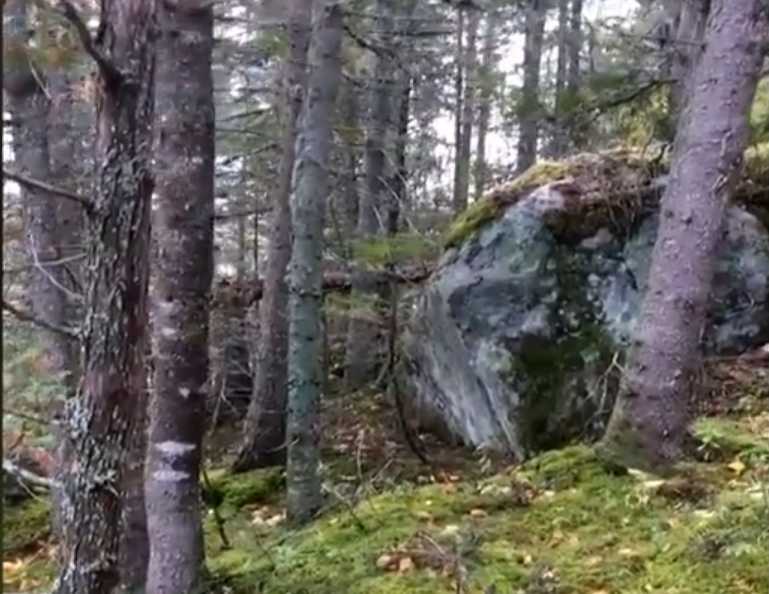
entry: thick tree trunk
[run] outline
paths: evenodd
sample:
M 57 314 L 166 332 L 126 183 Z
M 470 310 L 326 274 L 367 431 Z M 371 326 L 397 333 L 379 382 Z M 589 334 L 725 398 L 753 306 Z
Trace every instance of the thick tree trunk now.
M 153 233 L 160 252 L 154 262 L 155 273 L 152 300 L 155 367 L 147 464 L 146 500 L 150 551 L 146 594 L 195 594 L 200 591 L 204 552 L 199 481 L 208 373 L 209 296 L 213 274 L 214 150 L 214 115 L 213 82 L 211 67 L 213 43 L 213 8 L 197 9 L 195 1 L 176 5 L 161 4 L 158 13 L 159 28 L 155 95 L 158 126 L 155 133 L 156 183 L 156 208 L 153 214 Z
M 302 108 L 307 78 L 307 52 L 309 44 L 312 0 L 292 0 L 289 22 L 289 55 L 284 67 L 288 109 L 284 133 L 279 186 L 276 196 L 275 212 L 268 252 L 267 269 L 265 275 L 265 295 L 260 305 L 262 318 L 261 331 L 262 342 L 260 347 L 253 393 L 244 428 L 241 446 L 233 468 L 237 471 L 283 463 L 286 457 L 285 434 L 287 393 L 288 305 L 287 269 L 291 256 L 291 214 L 289 201 L 295 158 L 295 150 L 298 119 Z
M 310 68 L 308 96 L 297 141 L 297 159 L 294 171 L 294 191 L 292 195 L 293 247 L 290 274 L 289 393 L 287 483 L 287 511 L 290 521 L 300 523 L 312 518 L 321 505 L 320 479 L 318 474 L 319 454 L 319 407 L 321 379 L 318 375 L 319 361 L 322 355 L 321 331 L 323 227 L 324 213 L 329 192 L 328 165 L 332 136 L 332 116 L 341 74 L 341 59 L 340 52 L 343 29 L 343 8 L 337 0 L 324 0 L 318 5 L 309 56 Z
M 689 419 L 689 399 L 694 389 L 701 361 L 700 345 L 714 270 L 714 257 L 719 245 L 725 209 L 733 191 L 749 134 L 747 116 L 753 99 L 762 62 L 762 48 L 769 32 L 765 7 L 760 0 L 714 0 L 707 26 L 705 52 L 692 75 L 692 95 L 680 122 L 669 182 L 662 200 L 660 226 L 652 257 L 649 281 L 623 387 L 600 449 L 605 456 L 623 465 L 663 472 L 679 459 Z
M 389 131 L 391 124 L 392 101 L 394 92 L 392 60 L 389 54 L 392 50 L 394 0 L 377 0 L 377 46 L 383 49 L 377 54 L 374 69 L 365 146 L 365 189 L 359 199 L 359 214 L 356 237 L 356 241 L 366 241 L 386 231 L 390 203 L 389 188 L 386 179 L 386 171 Z M 352 390 L 360 387 L 373 378 L 382 353 L 377 347 L 381 339 L 378 321 L 372 318 L 372 312 L 359 316 L 353 311 L 350 317 L 346 349 L 345 382 L 348 388 Z M 371 272 L 365 269 L 366 262 L 356 262 L 353 280 L 353 295 L 377 303 L 382 295 L 377 295 Z M 378 314 L 379 308 L 375 304 L 373 308 Z
M 518 109 L 519 131 L 518 148 L 516 169 L 519 173 L 524 171 L 536 162 L 539 131 L 540 105 L 539 100 L 540 71 L 546 13 L 547 6 L 545 0 L 529 0 L 528 5 L 525 10 L 525 30 L 523 76 L 523 84 Z
M 99 79 L 100 95 L 97 102 L 96 181 L 85 233 L 88 245 L 82 359 L 83 378 L 76 398 L 69 402 L 66 426 L 74 464 L 58 473 L 64 487 L 63 538 L 64 563 L 56 589 L 57 594 L 108 594 L 120 585 L 119 561 L 126 451 L 135 440 L 135 432 L 145 428 L 136 426 L 137 411 L 143 411 L 145 337 L 148 324 L 146 301 L 148 274 L 150 198 L 152 191 L 150 166 L 151 124 L 153 117 L 153 67 L 152 29 L 154 3 L 149 0 L 104 0 L 101 5 L 100 39 L 95 51 L 100 54 Z M 125 553 L 142 556 L 147 549 Z
M 477 67 L 477 36 L 480 14 L 478 10 L 474 10 L 468 15 L 467 30 L 467 41 L 463 57 L 464 83 L 464 94 L 462 103 L 461 132 L 460 142 L 457 157 L 458 161 L 457 174 L 455 181 L 454 196 L 455 211 L 460 212 L 467 208 L 470 182 L 470 167 L 472 132 L 476 106 L 475 97 L 478 84 Z
M 478 126 L 476 156 L 474 178 L 474 189 L 475 199 L 479 200 L 484 193 L 488 175 L 488 168 L 486 160 L 486 140 L 490 123 L 492 102 L 495 88 L 494 82 L 496 65 L 496 58 L 495 49 L 497 41 L 495 37 L 497 20 L 494 15 L 489 14 L 486 20 L 482 61 L 480 69 L 479 83 L 480 89 Z

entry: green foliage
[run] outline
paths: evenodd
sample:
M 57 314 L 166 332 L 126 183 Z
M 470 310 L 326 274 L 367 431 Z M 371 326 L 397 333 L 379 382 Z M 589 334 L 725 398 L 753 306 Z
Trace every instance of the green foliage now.
M 435 242 L 427 236 L 417 233 L 399 233 L 392 236 L 376 236 L 360 240 L 354 241 L 352 245 L 354 259 L 361 263 L 380 267 L 390 264 L 401 264 L 415 260 L 429 259 L 435 256 L 437 249 Z
M 750 123 L 752 134 L 752 142 L 757 143 L 764 143 L 769 142 L 769 77 L 765 77 L 758 84 L 750 116 Z
M 49 535 L 51 510 L 50 503 L 43 499 L 33 498 L 14 506 L 4 506 L 3 513 L 3 552 L 10 552 L 24 549 L 44 539 Z
M 234 474 L 219 472 L 211 473 L 211 490 L 207 489 L 206 496 L 212 504 L 219 504 L 237 509 L 249 504 L 266 502 L 275 498 L 285 484 L 285 476 L 281 469 L 270 468 L 257 470 L 246 473 Z
M 715 455 L 719 457 L 732 458 L 738 455 L 743 460 L 761 459 L 769 463 L 769 441 L 764 437 L 758 436 L 745 427 L 744 422 L 737 419 L 715 418 L 701 418 L 693 426 L 694 435 L 702 443 L 701 447 L 711 455 Z

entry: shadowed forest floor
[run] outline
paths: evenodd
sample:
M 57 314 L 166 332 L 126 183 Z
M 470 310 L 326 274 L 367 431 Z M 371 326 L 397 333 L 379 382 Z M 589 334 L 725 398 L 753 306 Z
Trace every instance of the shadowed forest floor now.
M 676 477 L 665 481 L 635 471 L 618 475 L 601 466 L 587 446 L 577 444 L 541 455 L 518 467 L 425 439 L 433 469 L 424 465 L 404 446 L 393 407 L 379 394 L 328 398 L 324 412 L 326 440 L 323 471 L 327 505 L 319 520 L 299 531 L 285 526 L 283 475 L 275 468 L 231 476 L 225 468 L 238 433 L 231 426 L 219 429 L 209 442 L 206 536 L 209 592 L 240 594 L 430 593 L 620 594 L 765 594 L 769 589 L 769 373 L 766 360 L 756 363 L 726 360 L 711 364 L 708 389 L 712 397 L 695 426 L 696 444 L 693 461 L 684 464 Z M 45 591 L 53 576 L 54 545 L 48 540 L 48 501 L 33 499 L 21 507 L 6 508 L 4 518 L 4 591 Z M 223 545 L 222 531 L 230 546 Z

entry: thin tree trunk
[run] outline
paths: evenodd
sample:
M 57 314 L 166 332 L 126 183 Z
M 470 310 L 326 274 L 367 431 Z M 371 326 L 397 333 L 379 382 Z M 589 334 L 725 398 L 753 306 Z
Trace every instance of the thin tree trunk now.
M 456 214 L 464 210 L 459 199 L 458 190 L 460 186 L 461 173 L 460 157 L 461 153 L 463 125 L 462 127 L 464 80 L 465 76 L 464 69 L 464 9 L 460 7 L 457 11 L 456 52 L 455 60 L 456 64 L 454 85 L 455 89 L 454 134 L 454 166 L 453 209 Z
M 67 429 L 74 464 L 58 473 L 63 486 L 63 549 L 65 557 L 56 594 L 109 594 L 120 584 L 119 564 L 125 464 L 133 462 L 126 452 L 142 427 L 135 424 L 143 412 L 145 381 L 145 337 L 148 324 L 147 303 L 150 201 L 152 190 L 150 166 L 154 55 L 152 44 L 153 1 L 149 0 L 104 0 L 101 4 L 101 21 L 98 42 L 100 95 L 97 102 L 96 177 L 92 209 L 87 220 L 86 233 L 88 247 L 82 358 L 83 379 L 76 398 L 68 402 Z M 142 556 L 147 549 L 125 553 Z
M 582 30 L 582 16 L 583 0 L 571 0 L 571 10 L 569 23 L 568 56 L 567 88 L 573 96 L 577 93 L 581 84 L 581 66 L 580 66 L 583 41 Z
M 555 126 L 549 150 L 550 157 L 557 159 L 563 156 L 568 149 L 568 136 L 566 128 L 567 122 L 564 105 L 566 97 L 567 79 L 567 61 L 569 50 L 568 44 L 569 26 L 569 0 L 558 0 L 557 60 L 555 92 Z
M 479 200 L 484 193 L 488 174 L 488 168 L 486 160 L 486 140 L 490 123 L 492 102 L 495 88 L 494 80 L 496 65 L 495 45 L 497 41 L 495 37 L 497 19 L 491 14 L 487 16 L 484 34 L 484 46 L 479 78 L 480 92 L 476 157 L 474 179 L 475 186 L 474 191 L 475 199 Z
M 394 86 L 392 60 L 389 54 L 392 50 L 394 0 L 377 0 L 377 46 L 382 49 L 376 56 L 371 93 L 371 106 L 366 134 L 365 151 L 365 189 L 359 199 L 359 214 L 356 237 L 357 241 L 365 241 L 386 230 L 390 202 L 388 193 L 389 189 L 385 178 L 387 157 L 387 141 L 391 120 L 391 106 Z M 378 320 L 372 319 L 372 311 L 362 316 L 353 312 L 349 321 L 345 367 L 345 383 L 350 390 L 359 388 L 373 377 L 380 358 L 380 349 L 375 348 L 380 342 L 380 332 Z M 370 271 L 364 269 L 366 262 L 357 262 L 353 280 L 353 295 L 368 300 L 379 299 Z M 379 307 L 375 305 L 373 309 L 378 313 Z
M 480 12 L 474 9 L 469 16 L 467 26 L 467 43 L 464 54 L 464 94 L 462 106 L 462 126 L 460 147 L 458 157 L 459 164 L 455 190 L 455 208 L 457 212 L 467 209 L 469 191 L 472 130 L 476 107 L 475 96 L 478 84 L 477 67 L 477 36 Z
M 248 249 L 246 241 L 246 219 L 242 216 L 237 216 L 237 241 L 238 247 L 236 268 L 237 280 L 239 284 L 244 283 L 247 277 L 247 253 Z
M 690 79 L 702 52 L 702 43 L 711 2 L 711 0 L 683 0 L 680 4 L 680 11 L 678 15 L 678 26 L 675 36 L 671 74 L 674 81 L 670 97 L 670 112 L 672 121 L 676 122 L 687 101 L 687 95 L 691 92 L 690 85 Z
M 680 458 L 690 413 L 689 404 L 701 363 L 700 343 L 705 324 L 716 254 L 719 246 L 725 211 L 741 167 L 743 152 L 749 137 L 748 117 L 762 63 L 762 48 L 769 34 L 769 21 L 762 0 L 714 0 L 707 26 L 705 51 L 692 75 L 692 94 L 680 121 L 669 181 L 662 200 L 660 228 L 653 252 L 648 285 L 623 387 L 600 449 L 605 456 L 620 464 L 663 473 Z
M 343 188 L 337 195 L 337 201 L 335 212 L 341 214 L 341 226 L 345 237 L 353 237 L 357 225 L 359 208 L 358 176 L 360 159 L 358 145 L 361 135 L 360 108 L 358 92 L 355 82 L 344 78 L 340 91 L 341 116 L 343 120 L 342 125 L 345 130 L 345 138 L 347 142 L 342 146 L 342 159 L 344 166 Z
M 214 106 L 211 64 L 213 43 L 213 8 L 198 9 L 193 1 L 172 8 L 161 3 L 158 13 L 160 32 L 157 49 L 156 106 L 158 126 L 155 133 L 156 185 L 153 231 L 160 255 L 154 262 L 155 272 L 153 291 L 154 390 L 152 394 L 146 494 L 150 554 L 146 594 L 196 594 L 201 588 L 201 571 L 204 558 L 199 479 L 205 419 L 205 391 L 208 379 L 209 297 L 213 275 L 214 151 Z
M 524 43 L 523 84 L 518 110 L 519 132 L 517 163 L 516 169 L 519 173 L 524 171 L 535 163 L 537 156 L 537 147 L 539 132 L 540 107 L 539 98 L 540 72 L 546 12 L 545 0 L 529 0 L 525 17 L 525 39 Z
M 412 82 L 411 74 L 407 71 L 402 71 L 399 83 L 397 133 L 394 152 L 395 156 L 395 170 L 391 187 L 393 205 L 388 214 L 388 231 L 391 235 L 397 232 L 397 220 L 401 211 L 408 209 L 410 205 L 408 200 L 407 189 L 408 176 L 407 157 L 407 149 L 409 137 L 410 110 L 411 104 Z
M 300 523 L 311 519 L 322 504 L 319 473 L 319 407 L 321 379 L 318 375 L 318 365 L 322 349 L 321 331 L 323 227 L 324 213 L 329 192 L 328 165 L 332 136 L 332 116 L 341 74 L 341 44 L 343 28 L 343 8 L 337 0 L 325 0 L 318 5 L 310 52 L 310 72 L 308 96 L 297 141 L 297 159 L 294 171 L 294 191 L 292 197 L 292 217 L 294 229 L 293 249 L 290 270 L 289 397 L 287 483 L 287 513 L 290 521 Z
M 264 298 L 260 304 L 262 319 L 261 341 L 253 393 L 244 427 L 242 441 L 233 469 L 237 471 L 245 471 L 256 467 L 282 464 L 286 458 L 285 433 L 287 392 L 288 305 L 287 269 L 291 256 L 291 214 L 289 201 L 291 193 L 292 174 L 295 162 L 298 119 L 302 108 L 307 78 L 307 52 L 309 44 L 312 0 L 293 0 L 289 20 L 289 55 L 284 67 L 288 109 L 283 140 L 283 151 L 272 232 L 269 245 Z

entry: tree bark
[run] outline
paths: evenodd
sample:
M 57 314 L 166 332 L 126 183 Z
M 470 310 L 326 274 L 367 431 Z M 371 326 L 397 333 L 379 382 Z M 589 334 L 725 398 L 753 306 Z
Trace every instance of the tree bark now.
M 464 68 L 464 94 L 462 103 L 461 132 L 460 142 L 457 156 L 458 162 L 454 193 L 455 212 L 461 212 L 467 208 L 470 182 L 470 167 L 472 132 L 476 106 L 475 97 L 478 84 L 477 67 L 477 36 L 480 14 L 478 10 L 474 10 L 468 15 L 467 30 L 467 41 L 463 56 Z
M 571 10 L 569 22 L 568 59 L 567 88 L 573 96 L 578 92 L 581 82 L 581 55 L 583 43 L 582 26 L 582 16 L 583 0 L 571 0 Z
M 359 199 L 359 214 L 356 236 L 357 241 L 369 240 L 378 234 L 386 232 L 388 216 L 391 206 L 390 189 L 385 178 L 388 146 L 387 140 L 391 123 L 392 102 L 394 91 L 393 68 L 391 55 L 392 49 L 394 0 L 378 0 L 376 4 L 377 9 L 376 44 L 379 50 L 376 56 L 370 100 L 371 104 L 366 132 L 365 153 L 365 189 Z M 351 390 L 359 388 L 373 377 L 380 358 L 381 351 L 375 347 L 380 343 L 380 331 L 377 323 L 368 316 L 357 315 L 353 311 L 349 321 L 345 367 L 345 384 Z M 353 295 L 369 299 L 378 297 L 371 272 L 365 269 L 366 262 L 356 262 L 353 280 Z
M 568 44 L 569 26 L 569 0 L 558 0 L 557 60 L 555 88 L 555 125 L 549 149 L 549 156 L 554 159 L 560 158 L 568 151 L 568 136 L 566 128 L 566 116 L 563 102 L 566 98 L 567 80 L 567 61 L 569 50 Z
M 689 403 L 701 362 L 700 345 L 714 270 L 714 257 L 719 247 L 725 210 L 734 188 L 749 135 L 748 118 L 762 63 L 762 47 L 769 33 L 766 10 L 760 0 L 714 0 L 707 26 L 705 52 L 692 75 L 692 96 L 680 121 L 669 181 L 662 200 L 660 228 L 653 252 L 648 286 L 630 355 L 624 385 L 599 451 L 618 464 L 664 473 L 680 458 L 689 417 Z
M 528 5 L 525 10 L 525 30 L 523 76 L 523 83 L 518 109 L 519 131 L 518 149 L 516 169 L 518 173 L 523 172 L 535 163 L 537 156 L 537 148 L 539 132 L 540 105 L 539 100 L 540 71 L 546 13 L 546 5 L 545 0 L 529 0 Z
M 488 174 L 488 168 L 486 160 L 486 139 L 490 123 L 492 102 L 495 88 L 495 82 L 496 56 L 495 52 L 496 42 L 496 20 L 495 15 L 491 14 L 487 16 L 484 34 L 484 42 L 482 60 L 479 79 L 480 93 L 476 157 L 474 179 L 474 189 L 475 199 L 479 200 L 484 193 Z
M 321 487 L 318 473 L 319 455 L 319 404 L 322 379 L 317 375 L 322 352 L 321 331 L 323 226 L 324 213 L 329 192 L 328 163 L 332 137 L 332 116 L 341 74 L 341 59 L 340 52 L 343 28 L 343 8 L 337 0 L 325 0 L 318 5 L 309 54 L 310 74 L 307 100 L 297 141 L 297 159 L 294 171 L 294 191 L 292 195 L 292 219 L 294 228 L 293 249 L 290 270 L 289 394 L 287 484 L 287 512 L 290 522 L 301 523 L 312 518 L 321 505 Z
M 156 184 L 153 232 L 158 246 L 153 291 L 154 390 L 151 405 L 146 494 L 150 554 L 146 594 L 197 594 L 200 590 L 204 554 L 199 482 L 208 372 L 209 295 L 213 276 L 214 144 L 215 115 L 212 74 L 213 8 L 198 8 L 196 0 L 175 5 L 160 4 L 155 98 L 158 124 L 155 133 Z
M 68 403 L 66 426 L 73 463 L 58 473 L 63 485 L 63 548 L 65 559 L 56 589 L 57 594 L 106 594 L 135 584 L 120 584 L 119 558 L 124 506 L 126 463 L 132 464 L 132 453 L 125 454 L 143 428 L 137 424 L 144 411 L 145 370 L 144 363 L 146 329 L 148 325 L 147 302 L 150 203 L 152 188 L 150 167 L 151 127 L 153 116 L 153 2 L 149 0 L 106 0 L 102 1 L 99 41 L 88 49 L 98 61 L 99 95 L 97 100 L 96 175 L 92 210 L 86 222 L 87 253 L 85 307 L 82 356 L 83 378 L 76 397 Z M 146 554 L 146 547 L 140 545 L 139 550 L 123 551 L 133 556 Z
M 671 73 L 674 82 L 672 88 L 670 98 L 670 112 L 672 121 L 676 122 L 687 102 L 687 96 L 690 92 L 690 78 L 702 53 L 702 44 L 711 0 L 682 0 L 679 5 L 678 26 L 675 35 Z
M 233 469 L 240 472 L 258 467 L 282 464 L 286 458 L 285 433 L 287 392 L 288 304 L 287 268 L 291 257 L 291 214 L 289 201 L 296 154 L 296 140 L 298 120 L 302 108 L 307 80 L 307 54 L 310 37 L 312 0 L 292 0 L 289 18 L 289 53 L 284 69 L 285 84 L 288 109 L 283 140 L 283 151 L 273 224 L 268 253 L 264 299 L 260 305 L 262 318 L 261 343 L 252 398 L 244 427 L 242 441 Z
M 458 202 L 457 192 L 461 175 L 460 162 L 460 157 L 462 141 L 462 125 L 463 103 L 464 81 L 464 20 L 465 14 L 463 8 L 459 7 L 457 10 L 457 23 L 455 55 L 455 78 L 454 82 L 455 92 L 454 121 L 454 191 L 452 199 L 453 212 L 459 214 L 463 209 Z

